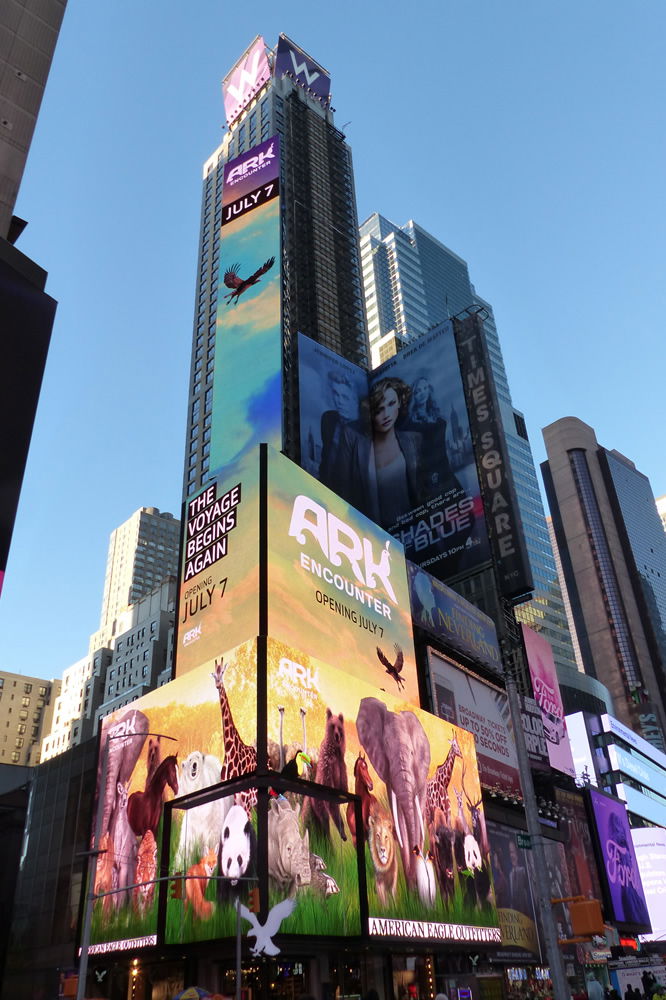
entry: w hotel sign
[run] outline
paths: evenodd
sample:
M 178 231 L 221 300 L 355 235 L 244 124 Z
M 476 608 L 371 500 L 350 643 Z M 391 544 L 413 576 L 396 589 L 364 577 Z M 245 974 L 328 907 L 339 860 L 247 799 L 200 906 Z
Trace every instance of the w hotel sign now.
M 262 36 L 258 35 L 223 81 L 223 96 L 227 123 L 230 127 L 254 96 L 270 78 L 270 68 L 268 62 L 265 43 Z

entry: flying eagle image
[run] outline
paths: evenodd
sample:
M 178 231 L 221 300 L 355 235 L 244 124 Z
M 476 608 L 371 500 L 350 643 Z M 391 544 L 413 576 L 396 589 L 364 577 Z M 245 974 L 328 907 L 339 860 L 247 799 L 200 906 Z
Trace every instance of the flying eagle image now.
M 238 904 L 240 915 L 252 925 L 247 932 L 247 936 L 256 938 L 255 946 L 250 949 L 253 955 L 263 954 L 273 956 L 279 954 L 280 950 L 273 942 L 272 938 L 279 930 L 281 924 L 293 911 L 297 902 L 291 898 L 287 898 L 272 907 L 268 914 L 264 924 L 259 923 L 258 918 L 242 904 Z
M 274 255 L 266 261 L 263 265 L 250 276 L 245 279 L 240 278 L 238 274 L 240 264 L 231 265 L 226 271 L 224 275 L 224 284 L 233 290 L 225 297 L 228 306 L 234 298 L 237 304 L 239 297 L 249 288 L 257 283 L 260 279 L 273 265 L 275 261 Z
M 377 656 L 382 664 L 386 669 L 386 673 L 393 677 L 397 684 L 399 689 L 403 687 L 405 683 L 403 678 L 400 676 L 404 663 L 403 651 L 397 643 L 393 643 L 396 656 L 395 662 L 392 664 L 379 647 L 376 647 Z

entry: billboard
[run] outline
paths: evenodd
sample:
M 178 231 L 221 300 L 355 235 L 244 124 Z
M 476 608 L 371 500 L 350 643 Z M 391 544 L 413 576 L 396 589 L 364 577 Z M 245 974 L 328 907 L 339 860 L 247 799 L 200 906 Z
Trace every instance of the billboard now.
M 499 688 L 480 679 L 432 649 L 428 649 L 428 658 L 431 692 L 435 714 L 473 733 L 475 741 L 478 766 L 481 784 L 488 789 L 499 788 L 513 794 L 522 795 L 516 751 L 506 693 Z
M 413 621 L 423 629 L 444 642 L 454 650 L 498 672 L 502 670 L 499 646 L 494 621 L 443 583 L 412 563 L 407 562 Z
M 597 847 L 608 905 L 613 920 L 628 930 L 645 933 L 651 930 L 646 901 L 633 845 L 626 809 L 622 802 L 591 787 L 588 793 L 594 819 Z
M 565 790 L 555 787 L 555 798 L 560 807 L 559 828 L 566 850 L 566 860 L 572 892 L 576 895 L 581 895 L 589 899 L 602 899 L 601 891 L 590 827 L 583 797 L 578 793 Z
M 92 926 L 92 953 L 156 944 L 159 891 L 154 881 L 159 875 L 165 801 L 256 769 L 257 714 L 256 645 L 253 640 L 154 691 L 102 720 L 96 800 L 101 814 L 99 849 L 103 852 L 97 865 Z M 217 815 L 204 825 L 183 827 L 179 818 L 171 828 L 169 872 L 186 871 L 218 849 L 222 829 Z
M 570 776 L 575 778 L 575 769 L 571 750 L 568 739 L 564 709 L 551 646 L 547 640 L 522 623 L 521 628 L 535 699 L 541 710 L 544 731 L 548 745 L 549 760 L 552 767 Z
M 316 62 L 284 34 L 280 34 L 275 58 L 274 77 L 278 79 L 285 75 L 289 76 L 320 101 L 324 102 L 328 99 L 330 92 L 330 76 L 327 71 Z
M 520 694 L 521 717 L 526 747 L 532 770 L 548 770 L 550 766 L 548 752 L 548 742 L 546 738 L 540 708 L 533 698 Z
M 367 899 L 370 937 L 497 943 L 501 942 L 490 871 L 489 850 L 472 734 L 409 704 L 396 692 L 386 692 L 271 638 L 268 645 L 267 690 L 268 743 L 279 763 L 295 761 L 303 776 L 343 793 L 354 792 L 361 798 L 366 850 Z M 340 887 L 356 869 L 355 845 L 361 837 L 351 812 L 319 803 L 298 816 L 298 837 L 309 837 L 309 850 L 324 859 L 326 874 Z M 323 933 L 329 907 L 345 902 L 343 892 L 332 887 L 326 906 L 312 911 L 306 927 L 296 911 L 281 925 L 284 932 Z M 281 886 L 279 878 L 271 876 L 271 904 L 279 897 Z M 309 762 L 299 764 L 299 754 L 305 750 Z M 346 901 L 348 910 L 355 905 L 353 894 Z
M 257 36 L 232 69 L 223 80 L 223 98 L 227 123 L 230 127 L 236 119 L 255 95 L 270 78 L 270 69 L 266 53 L 266 47 L 263 37 Z
M 180 676 L 213 659 L 220 650 L 231 648 L 258 634 L 259 610 L 259 494 L 258 465 L 255 455 L 253 463 L 248 462 L 240 479 L 219 477 L 185 503 L 182 518 L 182 557 L 175 653 L 175 675 Z
M 299 363 L 302 464 L 306 469 L 403 543 L 406 557 L 442 580 L 476 568 L 490 558 L 467 415 L 451 325 L 445 322 L 368 375 L 303 335 L 299 335 Z
M 642 941 L 663 940 L 666 936 L 666 830 L 658 827 L 632 829 L 631 834 L 653 933 L 640 936 Z
M 224 165 L 224 179 L 214 377 L 212 391 L 212 416 L 209 467 L 213 475 L 232 466 L 237 470 L 260 442 L 268 442 L 281 449 L 282 396 L 281 389 L 281 259 L 279 183 L 280 165 L 279 139 L 276 135 Z
M 612 733 L 618 736 L 641 754 L 662 768 L 666 769 L 666 754 L 655 745 L 633 731 L 609 714 L 603 714 L 600 718 L 602 732 Z
M 321 659 L 331 661 L 339 668 L 415 703 L 419 701 L 406 566 L 401 546 L 393 538 L 281 454 L 268 450 L 268 634 Z
M 490 358 L 488 351 L 481 317 L 477 313 L 453 321 L 455 336 L 479 478 L 485 511 L 488 534 L 500 590 L 505 597 L 516 600 L 529 598 L 533 583 L 520 515 L 512 479 L 508 450 L 503 429 Z
M 526 959 L 540 955 L 537 927 L 528 871 L 526 852 L 518 846 L 516 830 L 488 820 L 487 825 L 491 848 L 492 870 L 503 948 L 518 949 Z

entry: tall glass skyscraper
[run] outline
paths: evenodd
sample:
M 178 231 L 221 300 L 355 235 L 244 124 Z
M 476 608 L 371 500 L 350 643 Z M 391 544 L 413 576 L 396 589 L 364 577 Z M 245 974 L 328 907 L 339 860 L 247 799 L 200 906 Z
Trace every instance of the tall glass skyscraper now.
M 361 257 L 372 365 L 377 365 L 434 325 L 474 305 L 483 306 L 487 312 L 484 328 L 499 400 L 515 486 L 535 587 L 533 599 L 516 609 L 518 618 L 543 635 L 552 644 L 558 670 L 570 672 L 577 669 L 524 416 L 513 405 L 492 309 L 476 292 L 470 280 L 467 263 L 413 220 L 400 227 L 375 212 L 360 227 Z M 477 598 L 471 582 L 462 587 L 465 596 L 474 602 Z
M 275 135 L 279 136 L 281 153 L 280 182 L 281 201 L 283 382 L 284 386 L 283 438 L 285 451 L 295 460 L 299 459 L 297 333 L 302 332 L 358 364 L 367 365 L 367 341 L 358 249 L 357 215 L 351 152 L 343 134 L 335 126 L 328 93 L 329 77 L 325 69 L 283 35 L 274 50 L 265 50 L 260 38 L 249 48 L 263 51 L 269 67 L 266 79 L 248 93 L 244 107 L 230 125 L 220 145 L 204 164 L 199 257 L 189 393 L 183 496 L 189 496 L 206 482 L 209 468 L 217 306 L 218 302 L 220 230 L 222 215 L 223 168 L 226 163 Z
M 549 460 L 542 467 L 566 584 L 579 638 L 586 673 L 601 680 L 612 693 L 618 718 L 661 749 L 666 749 L 666 702 L 663 695 L 666 685 L 666 538 L 649 481 L 626 456 L 598 445 L 594 430 L 577 418 L 566 417 L 548 426 L 543 431 Z

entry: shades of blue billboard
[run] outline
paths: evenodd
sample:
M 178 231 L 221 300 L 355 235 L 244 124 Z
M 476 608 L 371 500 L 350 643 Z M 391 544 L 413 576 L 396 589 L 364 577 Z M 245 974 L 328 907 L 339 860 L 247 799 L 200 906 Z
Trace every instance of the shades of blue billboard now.
M 304 335 L 299 336 L 301 463 L 304 468 L 392 534 L 405 546 L 405 556 L 441 580 L 475 569 L 490 557 L 465 401 L 451 324 L 447 321 L 370 373 L 338 356 Z

